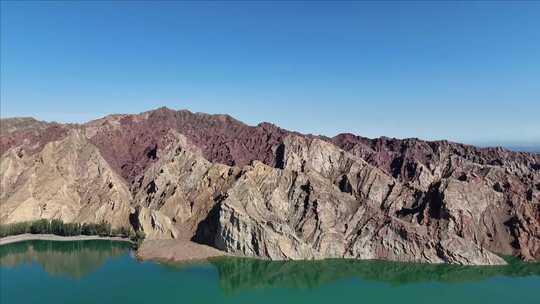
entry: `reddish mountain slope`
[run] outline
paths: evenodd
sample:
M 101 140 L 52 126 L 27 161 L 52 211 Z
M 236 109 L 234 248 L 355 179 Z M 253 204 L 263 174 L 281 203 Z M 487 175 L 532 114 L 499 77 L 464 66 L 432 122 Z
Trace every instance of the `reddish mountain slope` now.
M 527 260 L 540 259 L 540 154 L 514 152 L 500 148 L 481 148 L 444 141 L 426 141 L 415 139 L 366 138 L 350 134 L 341 134 L 332 138 L 300 134 L 282 129 L 269 123 L 249 126 L 227 115 L 212 115 L 161 108 L 134 115 L 112 115 L 80 125 L 72 125 L 42 122 L 27 118 L 2 119 L 0 133 L 3 197 L 13 211 L 1 213 L 0 217 L 13 221 L 42 214 L 52 217 L 87 220 L 94 218 L 110 219 L 118 201 L 111 193 L 117 193 L 125 203 L 118 224 L 127 222 L 128 205 L 136 211 L 129 219 L 135 229 L 143 229 L 153 237 L 192 236 L 219 248 L 241 254 L 280 258 L 346 257 L 399 259 L 428 262 L 483 263 L 499 263 L 498 259 L 485 251 L 514 255 Z M 71 191 L 48 191 L 62 188 L 67 176 L 63 169 L 85 182 L 71 182 Z M 52 184 L 41 193 L 34 192 L 35 181 Z M 53 202 L 58 207 L 55 212 L 43 213 Z M 70 151 L 69 155 L 54 157 L 54 151 Z M 78 210 L 97 210 L 93 217 Z M 67 145 L 76 142 L 81 149 L 70 149 Z M 230 223 L 241 223 L 245 229 L 238 229 Z M 68 212 L 63 202 L 70 199 Z

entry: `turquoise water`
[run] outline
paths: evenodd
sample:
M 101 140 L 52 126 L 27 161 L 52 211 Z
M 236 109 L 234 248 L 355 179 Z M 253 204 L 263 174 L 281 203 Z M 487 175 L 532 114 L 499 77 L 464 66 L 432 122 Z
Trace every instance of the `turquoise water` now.
M 236 258 L 224 258 L 197 265 L 170 265 L 136 261 L 125 243 L 105 241 L 54 242 L 48 241 L 30 241 L 0 247 L 0 303 L 239 303 L 400 303 L 428 303 L 445 304 L 485 303 L 496 304 L 540 303 L 540 264 L 529 264 L 513 261 L 507 267 L 466 267 L 443 265 L 422 265 L 384 262 L 335 260 L 308 262 L 274 262 Z

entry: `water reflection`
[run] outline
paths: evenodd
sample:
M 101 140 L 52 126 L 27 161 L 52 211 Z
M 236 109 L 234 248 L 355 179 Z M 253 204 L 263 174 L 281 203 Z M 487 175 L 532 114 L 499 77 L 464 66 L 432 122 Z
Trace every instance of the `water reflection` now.
M 35 262 L 41 266 L 46 272 L 52 275 L 58 275 L 78 279 L 100 268 L 109 258 L 124 255 L 129 252 L 129 246 L 125 242 L 101 241 L 76 241 L 70 242 L 36 241 L 22 242 L 0 246 L 0 267 L 14 267 Z
M 267 261 L 243 258 L 220 258 L 211 262 L 218 269 L 220 285 L 223 290 L 228 293 L 233 293 L 241 290 L 271 288 L 279 287 L 284 288 L 315 288 L 338 280 L 356 278 L 356 279 L 383 282 L 396 286 L 404 284 L 429 282 L 452 283 L 458 283 L 484 280 L 498 276 L 515 277 L 540 276 L 540 263 L 525 263 L 511 259 L 509 265 L 503 266 L 466 266 L 444 265 L 416 264 L 374 261 L 340 260 L 308 261 Z
M 268 261 L 245 258 L 215 258 L 208 263 L 201 264 L 159 265 L 145 262 L 145 269 L 134 259 L 127 259 L 130 267 L 135 272 L 153 269 L 168 269 L 167 275 L 176 274 L 166 280 L 173 281 L 186 275 L 206 274 L 209 280 L 219 280 L 220 289 L 229 295 L 244 290 L 275 288 L 316 288 L 328 283 L 352 279 L 381 282 L 395 286 L 406 284 L 431 282 L 450 283 L 481 281 L 498 276 L 513 277 L 540 276 L 540 263 L 531 264 L 512 260 L 505 266 L 485 266 L 481 267 L 398 263 L 377 261 L 335 260 L 313 261 Z M 126 256 L 130 252 L 128 243 L 105 241 L 78 241 L 74 242 L 30 241 L 0 246 L 0 266 L 4 268 L 36 263 L 49 274 L 75 278 L 81 278 L 95 271 L 104 265 L 106 261 L 112 257 Z

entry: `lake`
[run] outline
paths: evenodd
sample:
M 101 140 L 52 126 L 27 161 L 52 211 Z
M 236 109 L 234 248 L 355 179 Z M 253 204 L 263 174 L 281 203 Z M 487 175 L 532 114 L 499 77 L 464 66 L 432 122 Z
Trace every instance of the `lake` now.
M 510 260 L 509 266 L 475 267 L 396 263 L 376 261 L 335 260 L 274 262 L 243 258 L 219 258 L 206 263 L 177 265 L 137 261 L 126 243 L 109 241 L 79 241 L 73 242 L 30 241 L 0 246 L 0 300 L 1 304 L 20 303 L 248 303 L 412 303 L 460 304 L 471 303 L 540 304 L 540 265 Z

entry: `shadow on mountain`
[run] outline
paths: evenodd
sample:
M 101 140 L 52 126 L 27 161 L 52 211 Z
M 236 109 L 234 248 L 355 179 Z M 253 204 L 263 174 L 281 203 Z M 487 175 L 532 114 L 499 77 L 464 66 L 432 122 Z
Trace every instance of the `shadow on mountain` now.
M 509 265 L 503 266 L 469 266 L 418 264 L 377 261 L 342 260 L 304 261 L 268 261 L 244 258 L 219 258 L 211 261 L 218 271 L 221 288 L 227 293 L 233 293 L 243 290 L 251 289 L 280 288 L 315 288 L 324 284 L 346 279 L 356 279 L 367 281 L 383 282 L 395 286 L 406 284 L 431 282 L 454 283 L 480 281 L 499 276 L 513 277 L 540 276 L 540 263 L 526 263 L 514 260 L 509 260 Z
M 0 267 L 14 267 L 28 264 L 37 263 L 48 273 L 52 275 L 58 275 L 78 279 L 100 268 L 109 258 L 124 255 L 128 252 L 130 246 L 125 243 L 110 241 L 72 241 L 68 242 L 48 241 L 32 241 L 16 243 L 4 246 L 0 246 Z

